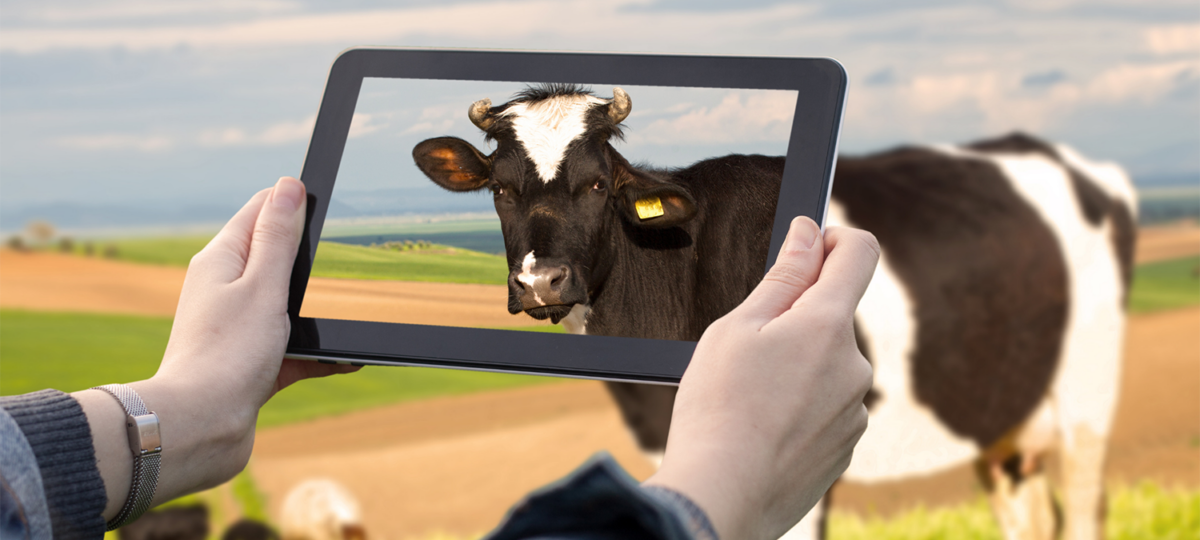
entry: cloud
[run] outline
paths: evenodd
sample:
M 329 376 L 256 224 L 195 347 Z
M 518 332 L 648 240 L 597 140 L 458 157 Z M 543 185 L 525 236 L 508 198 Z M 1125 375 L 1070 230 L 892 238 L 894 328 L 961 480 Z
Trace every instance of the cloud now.
M 429 133 L 442 133 L 450 131 L 460 116 L 465 117 L 464 107 L 447 105 L 435 105 L 422 108 L 420 114 L 415 122 L 400 133 L 402 135 Z
M 1102 73 L 1091 82 L 1085 90 L 1088 97 L 1103 103 L 1116 103 L 1130 101 L 1145 103 L 1151 103 L 1171 93 L 1178 84 L 1194 79 L 1200 71 L 1200 59 L 1193 59 L 1171 62 L 1144 64 L 1120 64 Z
M 273 14 L 297 11 L 301 6 L 294 2 L 283 0 L 174 0 L 167 2 L 156 0 L 128 0 L 111 2 L 88 2 L 65 6 L 60 3 L 34 2 L 5 6 L 6 23 L 10 24 L 14 21 L 25 24 L 102 23 L 117 21 L 127 23 L 138 20 L 172 18 L 177 19 L 198 16 L 240 16 Z
M 1189 53 L 1193 55 L 1200 51 L 1200 24 L 1182 24 L 1180 25 L 1161 26 L 1151 28 L 1146 31 L 1146 44 L 1151 51 L 1157 54 Z
M 348 138 L 354 139 L 380 130 L 388 127 L 387 121 L 380 114 L 371 114 L 355 113 L 352 117 L 351 125 L 348 134 Z M 311 134 L 311 125 L 309 131 Z
M 269 147 L 309 141 L 315 124 L 316 114 L 301 120 L 277 122 L 258 130 L 251 130 L 241 127 L 231 127 L 204 129 L 192 137 L 157 135 L 110 134 L 88 135 L 61 137 L 57 142 L 62 146 L 75 149 L 91 151 L 106 150 L 132 150 L 140 152 L 159 152 L 172 149 L 178 146 L 192 145 L 211 148 L 230 147 Z M 384 128 L 388 125 L 377 115 L 357 113 L 353 115 L 348 138 L 357 138 Z
M 629 138 L 631 143 L 670 144 L 721 144 L 769 141 L 785 141 L 789 139 L 792 119 L 795 110 L 796 96 L 795 92 L 741 92 L 735 91 L 728 94 L 715 106 L 693 106 L 673 117 L 655 120 L 645 127 L 633 131 Z
M 92 151 L 127 150 L 135 150 L 141 152 L 161 152 L 175 147 L 175 140 L 171 137 L 163 135 L 149 135 L 145 136 L 108 133 L 110 134 L 81 135 L 61 137 L 57 141 L 60 146 L 81 150 Z
M 771 28 L 814 12 L 813 7 L 780 5 L 734 12 L 650 12 L 631 15 L 625 9 L 646 4 L 651 0 L 615 0 L 599 3 L 583 0 L 559 2 L 548 0 L 513 0 L 509 1 L 270 17 L 246 21 L 160 26 L 137 25 L 72 28 L 7 28 L 0 36 L 0 51 L 28 53 L 60 49 L 105 49 L 120 47 L 132 50 L 165 49 L 185 45 L 193 47 L 265 47 L 322 44 L 393 43 L 410 36 L 436 36 L 440 38 L 475 39 L 480 38 L 480 27 L 463 21 L 503 21 L 487 25 L 487 38 L 492 41 L 536 36 L 574 39 L 581 35 L 613 35 L 614 29 L 627 36 L 661 34 L 666 28 L 686 29 L 691 36 L 711 36 L 737 31 L 753 38 L 756 29 Z
M 314 114 L 302 120 L 278 122 L 256 131 L 252 131 L 242 127 L 231 127 L 202 130 L 194 140 L 196 144 L 206 147 L 259 146 L 276 146 L 298 142 L 307 141 L 310 137 L 317 118 Z

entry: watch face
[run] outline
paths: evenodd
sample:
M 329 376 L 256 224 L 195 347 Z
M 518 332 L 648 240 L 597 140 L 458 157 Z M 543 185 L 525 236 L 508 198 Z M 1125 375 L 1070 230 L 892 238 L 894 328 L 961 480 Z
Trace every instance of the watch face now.
M 152 453 L 156 453 L 162 450 L 159 420 L 155 412 L 151 412 L 144 415 L 135 416 L 129 415 L 126 419 L 130 448 L 135 456 L 140 456 Z

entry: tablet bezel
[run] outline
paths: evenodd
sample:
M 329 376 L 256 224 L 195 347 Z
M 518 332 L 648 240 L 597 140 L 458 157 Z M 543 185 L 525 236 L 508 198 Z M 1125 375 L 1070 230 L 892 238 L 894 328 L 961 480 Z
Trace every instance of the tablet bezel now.
M 311 318 L 298 316 L 364 77 L 415 79 L 716 88 L 797 91 L 797 100 L 767 261 L 774 261 L 793 216 L 805 215 L 823 224 L 832 181 L 847 83 L 846 71 L 835 60 L 820 58 L 702 56 L 396 48 L 353 48 L 342 52 L 332 65 L 300 177 L 309 192 L 308 218 L 291 279 L 289 313 L 292 325 L 286 358 L 344 363 L 436 367 L 677 385 L 695 348 L 696 342 L 533 332 Z

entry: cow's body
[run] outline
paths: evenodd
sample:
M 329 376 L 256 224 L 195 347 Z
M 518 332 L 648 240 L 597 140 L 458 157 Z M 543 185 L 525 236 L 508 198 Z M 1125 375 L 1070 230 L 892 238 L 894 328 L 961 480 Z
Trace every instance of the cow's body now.
M 868 401 L 872 419 L 845 477 L 869 483 L 931 473 L 975 460 L 1002 526 L 1013 538 L 1040 538 L 1054 533 L 1055 521 L 1049 490 L 1041 471 L 1041 456 L 1057 448 L 1063 457 L 1066 534 L 1072 538 L 1096 538 L 1102 503 L 1100 474 L 1116 393 L 1133 238 L 1132 188 L 1117 167 L 1089 165 L 1070 150 L 1018 135 L 961 148 L 906 148 L 872 156 L 839 160 L 828 223 L 855 226 L 875 233 L 884 256 L 856 316 L 860 347 L 875 367 L 876 383 Z M 602 242 L 590 244 L 603 264 L 554 262 L 554 271 L 532 271 L 532 261 L 551 247 L 534 232 L 505 230 L 510 262 L 510 310 L 560 318 L 569 331 L 599 335 L 696 340 L 710 323 L 737 305 L 762 277 L 783 159 L 758 156 L 725 156 L 673 171 L 625 169 L 683 189 L 693 199 L 694 212 L 668 227 L 647 226 L 619 209 L 603 214 Z M 664 449 L 674 395 L 673 387 L 609 383 L 609 387 L 642 448 L 653 455 Z M 564 163 L 555 177 L 536 152 L 527 152 L 545 187 L 570 179 L 570 159 L 604 154 L 611 168 L 631 167 L 605 142 L 606 149 L 585 153 L 582 142 L 557 156 Z M 566 307 L 543 308 L 545 297 L 568 298 L 567 279 L 586 273 L 586 298 Z M 818 537 L 824 508 L 818 507 L 789 534 L 795 537 Z M 514 213 L 497 205 L 503 223 Z M 488 123 L 489 136 L 504 132 Z M 545 210 L 527 211 L 536 221 Z

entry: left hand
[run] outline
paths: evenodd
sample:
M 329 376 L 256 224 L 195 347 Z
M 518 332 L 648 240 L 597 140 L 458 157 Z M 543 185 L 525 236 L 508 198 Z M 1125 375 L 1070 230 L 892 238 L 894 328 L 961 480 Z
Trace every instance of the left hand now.
M 297 180 L 285 176 L 272 188 L 257 193 L 189 263 L 167 349 L 157 373 L 150 379 L 131 384 L 149 408 L 159 415 L 163 445 L 162 470 L 154 504 L 225 482 L 246 467 L 253 445 L 258 410 L 277 392 L 300 379 L 357 371 L 356 367 L 283 359 L 290 330 L 287 306 L 291 271 L 303 229 L 306 205 L 305 187 Z M 98 391 L 76 393 L 90 418 L 103 399 L 115 406 L 111 396 L 81 396 Z M 126 497 L 110 488 L 106 519 L 114 515 Z M 101 441 L 96 441 L 98 457 L 102 454 Z M 125 493 L 128 489 L 128 476 L 123 477 Z M 110 476 L 101 468 L 108 486 Z

